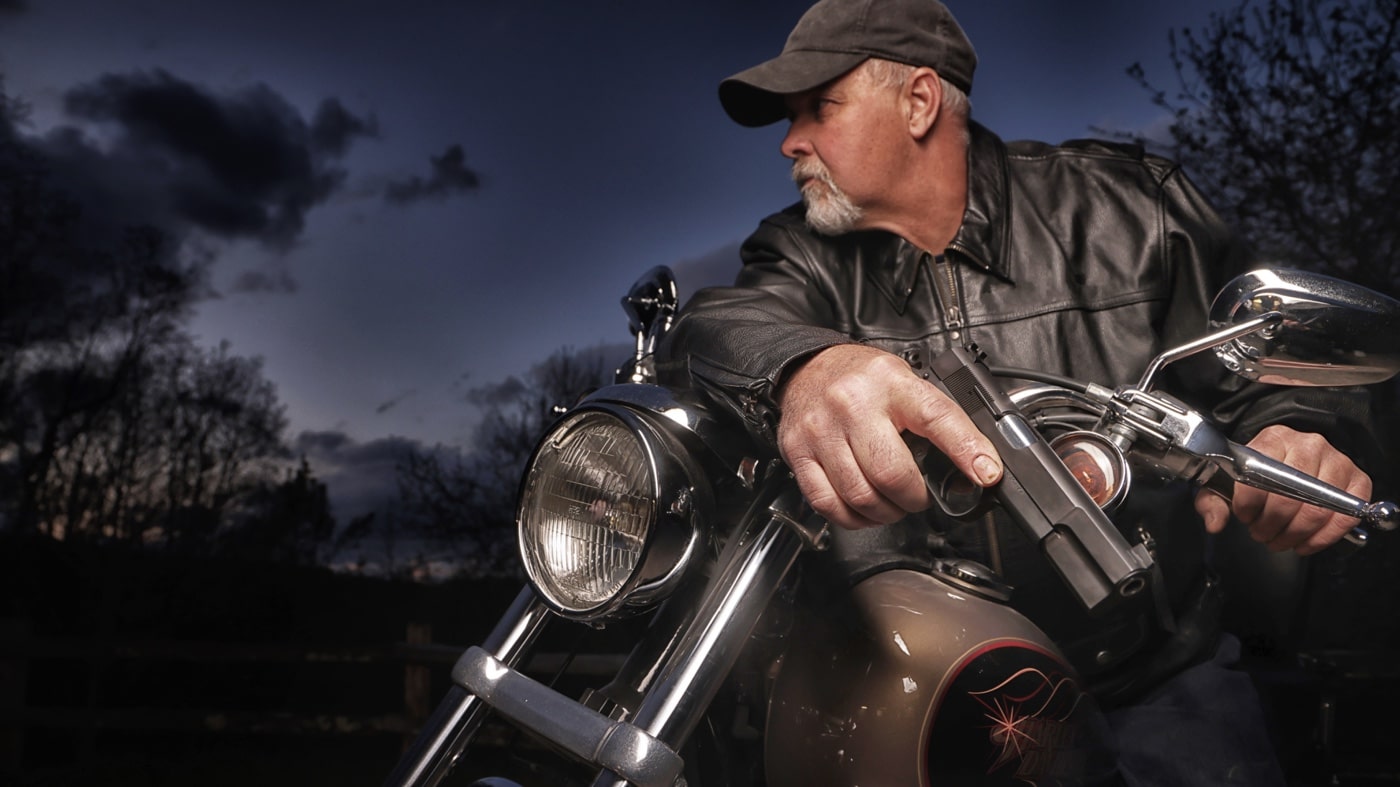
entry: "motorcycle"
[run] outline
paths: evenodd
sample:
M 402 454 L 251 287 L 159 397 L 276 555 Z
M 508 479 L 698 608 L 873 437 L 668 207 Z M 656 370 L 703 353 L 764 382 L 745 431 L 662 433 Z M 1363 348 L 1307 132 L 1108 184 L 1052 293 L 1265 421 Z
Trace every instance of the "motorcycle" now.
M 385 785 L 437 785 L 447 777 L 491 712 L 580 764 L 595 786 L 764 783 L 769 785 L 1059 783 L 1086 766 L 1081 716 L 1089 705 L 1078 675 L 1047 635 L 1007 604 L 1010 590 L 986 565 L 941 557 L 928 570 L 894 565 L 867 575 L 835 602 L 804 596 L 804 558 L 827 548 L 832 534 L 805 504 L 790 473 L 696 393 L 657 385 L 653 355 L 679 308 L 675 279 L 663 265 L 642 276 L 622 300 L 637 347 L 613 385 L 595 391 L 562 413 L 536 447 L 520 485 L 517 525 L 520 555 L 529 581 L 483 644 L 466 649 L 451 671 L 453 685 Z M 1229 440 L 1202 414 L 1154 385 L 1163 366 L 1208 351 L 1246 379 L 1284 385 L 1362 385 L 1389 380 L 1400 368 L 1393 337 L 1400 326 L 1400 301 L 1316 273 L 1262 269 L 1237 277 L 1215 298 L 1204 336 L 1154 358 L 1137 384 L 1112 388 L 1021 369 L 997 369 L 973 347 L 955 347 L 932 361 L 932 377 L 996 445 L 1007 469 L 1001 483 L 985 491 L 968 483 L 925 444 L 912 443 L 939 506 L 953 519 L 1000 507 L 1025 531 L 1086 610 L 1102 612 L 1152 590 L 1154 563 L 1152 545 L 1121 533 L 1109 517 L 1141 477 L 1186 481 L 1228 495 L 1233 484 L 1247 484 L 1356 517 L 1361 523 L 1346 537 L 1354 549 L 1400 522 L 1396 503 L 1364 501 Z M 648 623 L 611 681 L 574 699 L 525 675 L 520 669 L 548 623 L 562 619 L 597 628 L 646 614 Z M 477 785 L 516 784 L 493 776 Z M 1006 391 L 1007 378 L 1031 382 Z

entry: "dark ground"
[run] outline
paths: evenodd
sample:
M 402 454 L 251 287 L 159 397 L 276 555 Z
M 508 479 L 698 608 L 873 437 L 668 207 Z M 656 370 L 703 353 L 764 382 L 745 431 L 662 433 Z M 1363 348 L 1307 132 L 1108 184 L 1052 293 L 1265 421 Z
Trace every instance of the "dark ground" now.
M 401 754 L 412 721 L 405 700 L 405 662 L 392 648 L 405 640 L 408 622 L 429 624 L 433 642 L 451 645 L 425 667 L 432 705 L 445 691 L 453 652 L 480 641 L 520 588 L 516 581 L 419 585 L 334 575 L 327 572 L 146 554 L 11 539 L 0 541 L 0 752 L 0 785 L 206 786 L 313 784 L 380 785 Z M 1391 710 L 1400 703 L 1400 542 L 1379 536 L 1364 552 L 1342 560 L 1326 555 L 1307 564 L 1275 559 L 1238 565 L 1228 581 L 1239 601 L 1230 609 L 1230 624 L 1240 634 L 1294 787 L 1400 783 L 1400 722 Z M 470 775 L 518 771 L 518 754 L 540 755 L 533 742 L 493 723 L 484 737 L 494 744 L 477 750 L 451 781 L 465 785 Z M 283 647 L 290 643 L 308 647 L 309 656 L 264 658 L 255 646 Z M 585 649 L 618 649 L 604 634 L 583 632 Z M 579 630 L 571 626 L 542 646 L 565 650 Z M 324 654 L 362 653 L 339 661 Z M 179 643 L 198 643 L 191 655 Z

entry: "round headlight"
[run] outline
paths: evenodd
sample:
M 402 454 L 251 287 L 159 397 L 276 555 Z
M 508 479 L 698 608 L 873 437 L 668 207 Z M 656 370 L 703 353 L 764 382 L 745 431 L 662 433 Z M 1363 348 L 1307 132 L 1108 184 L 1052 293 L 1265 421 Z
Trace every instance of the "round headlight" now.
M 518 516 L 519 542 L 524 566 L 536 590 L 555 608 L 567 614 L 585 615 L 610 609 L 636 583 L 658 520 L 658 479 L 654 455 L 640 427 L 604 410 L 578 411 L 554 427 L 537 449 L 524 480 Z

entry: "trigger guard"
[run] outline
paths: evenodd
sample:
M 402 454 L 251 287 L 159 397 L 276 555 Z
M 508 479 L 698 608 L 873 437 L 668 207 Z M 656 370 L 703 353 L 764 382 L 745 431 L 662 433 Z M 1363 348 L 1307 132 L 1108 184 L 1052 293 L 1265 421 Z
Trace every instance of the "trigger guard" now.
M 926 484 L 933 499 L 943 513 L 953 519 L 964 520 L 975 516 L 985 510 L 987 501 L 986 490 L 969 479 L 956 468 L 950 468 L 940 475 L 931 473 L 925 475 Z

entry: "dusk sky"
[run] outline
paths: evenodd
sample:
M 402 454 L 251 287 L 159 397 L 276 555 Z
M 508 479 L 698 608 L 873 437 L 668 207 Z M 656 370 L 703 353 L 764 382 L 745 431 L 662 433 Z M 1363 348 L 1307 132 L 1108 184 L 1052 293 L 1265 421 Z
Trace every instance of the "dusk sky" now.
M 523 372 L 558 349 L 629 341 L 618 299 L 638 274 L 659 263 L 675 268 L 684 293 L 732 277 L 738 243 L 763 216 L 793 201 L 796 194 L 778 150 L 782 128 L 744 129 L 727 120 L 715 97 L 721 78 L 776 54 L 807 0 L 401 0 L 392 4 L 350 0 L 0 0 L 0 75 L 5 93 L 32 108 L 23 132 L 101 204 L 173 229 L 191 252 L 211 256 L 216 294 L 201 305 L 193 327 L 205 345 L 227 340 L 236 354 L 261 357 L 291 420 L 290 438 L 346 451 L 404 442 L 459 444 L 469 439 L 474 411 L 460 399 L 465 390 Z M 1161 127 L 1165 118 L 1124 70 L 1140 61 L 1156 84 L 1174 86 L 1166 36 L 1170 28 L 1197 27 L 1238 0 L 1137 3 L 1120 0 L 950 0 L 980 55 L 973 93 L 974 117 L 1007 138 L 1061 139 L 1091 135 L 1094 127 L 1132 131 Z M 175 127 L 192 124 L 191 107 L 222 107 L 218 122 L 191 143 Z

